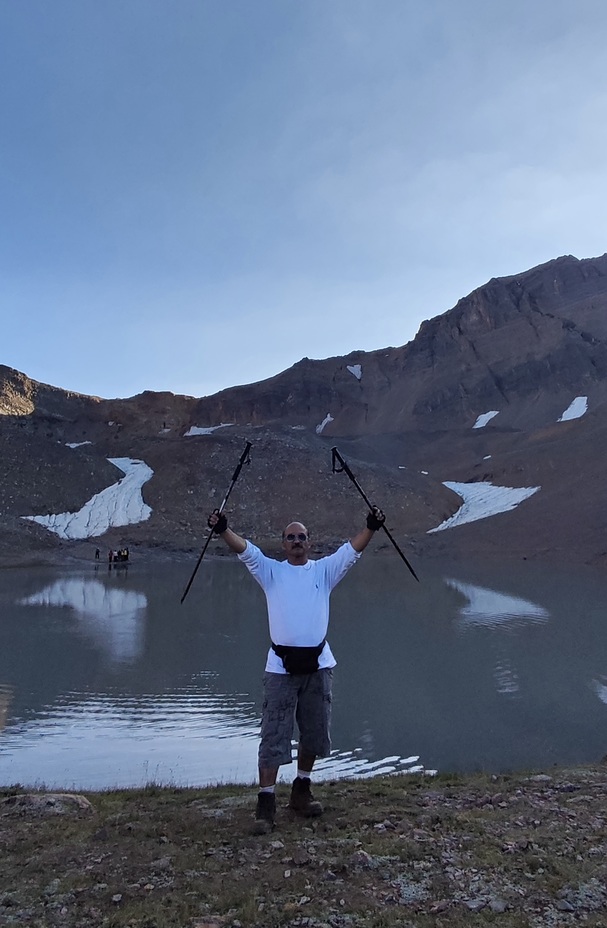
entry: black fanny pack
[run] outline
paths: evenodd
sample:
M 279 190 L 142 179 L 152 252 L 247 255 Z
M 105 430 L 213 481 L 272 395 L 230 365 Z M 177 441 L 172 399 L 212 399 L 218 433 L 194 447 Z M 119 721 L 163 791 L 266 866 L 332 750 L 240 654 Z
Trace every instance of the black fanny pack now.
M 308 674 L 316 672 L 319 668 L 318 659 L 324 647 L 325 639 L 319 645 L 312 647 L 301 647 L 277 645 L 272 643 L 272 648 L 277 655 L 281 658 L 285 669 L 290 674 Z

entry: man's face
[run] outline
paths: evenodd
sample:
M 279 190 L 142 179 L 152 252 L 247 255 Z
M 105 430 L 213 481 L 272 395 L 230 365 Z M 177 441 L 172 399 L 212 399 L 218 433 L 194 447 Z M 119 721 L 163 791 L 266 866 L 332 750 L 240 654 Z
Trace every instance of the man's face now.
M 301 522 L 294 522 L 287 525 L 283 532 L 283 547 L 286 553 L 288 562 L 294 565 L 306 564 L 308 560 L 308 553 L 310 546 L 308 533 L 306 528 Z

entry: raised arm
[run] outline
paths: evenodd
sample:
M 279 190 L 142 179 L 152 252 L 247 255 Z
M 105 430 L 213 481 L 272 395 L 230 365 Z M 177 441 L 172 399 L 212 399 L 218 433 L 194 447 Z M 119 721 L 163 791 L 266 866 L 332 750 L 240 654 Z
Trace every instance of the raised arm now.
M 362 552 L 368 544 L 376 531 L 382 527 L 385 521 L 385 516 L 381 509 L 373 506 L 373 510 L 368 513 L 365 527 L 352 538 L 351 537 L 350 542 L 355 551 Z
M 224 513 L 220 514 L 215 510 L 208 518 L 208 526 L 212 529 L 214 533 L 219 535 L 231 550 L 238 554 L 244 553 L 247 544 L 245 539 L 233 531 L 228 526 L 227 519 Z

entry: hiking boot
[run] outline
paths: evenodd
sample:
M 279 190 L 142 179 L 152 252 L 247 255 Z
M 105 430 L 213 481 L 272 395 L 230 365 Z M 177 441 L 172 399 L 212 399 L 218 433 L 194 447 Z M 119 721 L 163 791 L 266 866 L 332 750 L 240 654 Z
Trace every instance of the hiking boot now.
M 317 817 L 323 813 L 323 806 L 319 801 L 315 800 L 310 790 L 310 777 L 303 778 L 297 777 L 293 782 L 289 804 L 289 808 L 301 815 L 308 817 Z
M 258 796 L 253 833 L 261 835 L 270 833 L 274 827 L 276 804 L 275 793 L 258 792 Z

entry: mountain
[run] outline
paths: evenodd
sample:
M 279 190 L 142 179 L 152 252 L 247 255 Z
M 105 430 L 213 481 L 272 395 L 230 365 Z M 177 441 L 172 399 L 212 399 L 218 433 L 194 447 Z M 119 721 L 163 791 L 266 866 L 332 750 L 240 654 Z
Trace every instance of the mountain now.
M 459 301 L 453 309 L 422 324 L 414 340 L 404 346 L 322 360 L 306 359 L 265 381 L 198 398 L 148 391 L 127 399 L 105 400 L 69 392 L 31 380 L 24 374 L 0 365 L 0 553 L 5 564 L 35 558 L 89 557 L 91 548 L 124 545 L 163 555 L 191 557 L 204 539 L 206 512 L 220 502 L 246 440 L 253 442 L 251 467 L 245 468 L 229 503 L 235 527 L 272 549 L 283 523 L 297 516 L 310 525 L 322 551 L 350 533 L 361 521 L 365 506 L 347 477 L 330 474 L 330 447 L 337 443 L 369 495 L 387 510 L 391 529 L 415 559 L 433 556 L 465 557 L 484 556 L 570 559 L 591 564 L 606 564 L 604 462 L 607 445 L 607 257 L 580 260 L 568 255 L 511 277 L 493 279 Z M 153 514 L 146 522 L 106 531 L 97 539 L 67 541 L 21 516 L 77 511 L 92 497 L 124 476 L 109 459 L 132 458 L 144 461 L 154 472 L 142 493 Z M 462 499 L 442 482 L 491 482 L 500 486 L 542 488 L 514 510 L 432 535 L 426 533 L 458 510 Z M 581 417 L 558 421 L 572 403 Z

